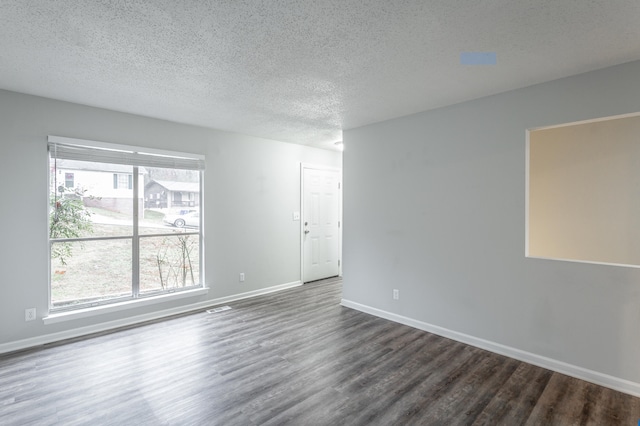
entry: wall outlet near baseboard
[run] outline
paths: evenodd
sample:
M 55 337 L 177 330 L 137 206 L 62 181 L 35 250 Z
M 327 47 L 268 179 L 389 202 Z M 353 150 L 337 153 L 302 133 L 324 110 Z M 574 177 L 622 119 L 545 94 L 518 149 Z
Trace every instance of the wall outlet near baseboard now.
M 393 299 L 395 300 L 399 300 L 399 290 L 397 289 L 393 289 Z
M 239 280 L 240 282 L 244 282 L 245 280 L 245 273 L 240 273 L 239 276 Z
M 29 308 L 25 309 L 25 321 L 32 321 L 36 319 L 36 308 Z

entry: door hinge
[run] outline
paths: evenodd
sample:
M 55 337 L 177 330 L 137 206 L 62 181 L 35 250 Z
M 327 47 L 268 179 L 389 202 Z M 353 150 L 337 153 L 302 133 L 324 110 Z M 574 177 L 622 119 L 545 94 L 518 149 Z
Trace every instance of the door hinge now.
M 341 262 L 342 261 L 338 260 L 338 266 L 340 266 Z
M 338 183 L 338 189 L 342 188 L 341 187 L 341 183 L 339 181 Z
M 340 220 L 339 222 L 338 220 L 338 226 L 340 229 L 341 224 Z

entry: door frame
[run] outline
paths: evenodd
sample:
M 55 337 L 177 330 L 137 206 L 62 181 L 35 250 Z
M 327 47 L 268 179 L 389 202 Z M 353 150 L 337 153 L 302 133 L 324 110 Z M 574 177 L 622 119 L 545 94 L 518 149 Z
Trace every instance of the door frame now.
M 339 276 L 342 276 L 342 249 L 343 217 L 342 203 L 343 189 L 342 178 L 343 176 L 341 168 L 307 163 L 300 163 L 300 282 L 304 285 L 304 210 L 304 196 L 305 190 L 304 173 L 305 169 L 321 170 L 326 171 L 333 171 L 338 173 L 339 184 L 338 193 L 338 219 L 339 223 L 338 242 L 338 255 L 339 265 L 338 272 Z

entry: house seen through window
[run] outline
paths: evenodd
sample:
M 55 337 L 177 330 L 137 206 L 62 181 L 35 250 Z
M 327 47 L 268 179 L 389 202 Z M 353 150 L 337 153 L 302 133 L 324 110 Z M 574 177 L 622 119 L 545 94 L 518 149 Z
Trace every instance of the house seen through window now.
M 50 306 L 52 310 L 80 308 L 202 287 L 202 237 L 200 217 L 201 201 L 201 182 L 204 160 L 195 156 L 140 153 L 137 148 L 98 144 L 94 146 L 84 140 L 81 146 L 66 138 L 50 137 L 49 220 L 50 260 Z M 185 201 L 175 202 L 178 192 Z

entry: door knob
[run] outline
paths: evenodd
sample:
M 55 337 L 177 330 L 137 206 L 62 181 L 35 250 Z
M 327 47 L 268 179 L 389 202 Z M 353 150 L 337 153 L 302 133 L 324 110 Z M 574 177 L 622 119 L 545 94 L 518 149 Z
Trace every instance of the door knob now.
M 304 230 L 304 233 L 307 234 L 311 231 L 308 230 Z

